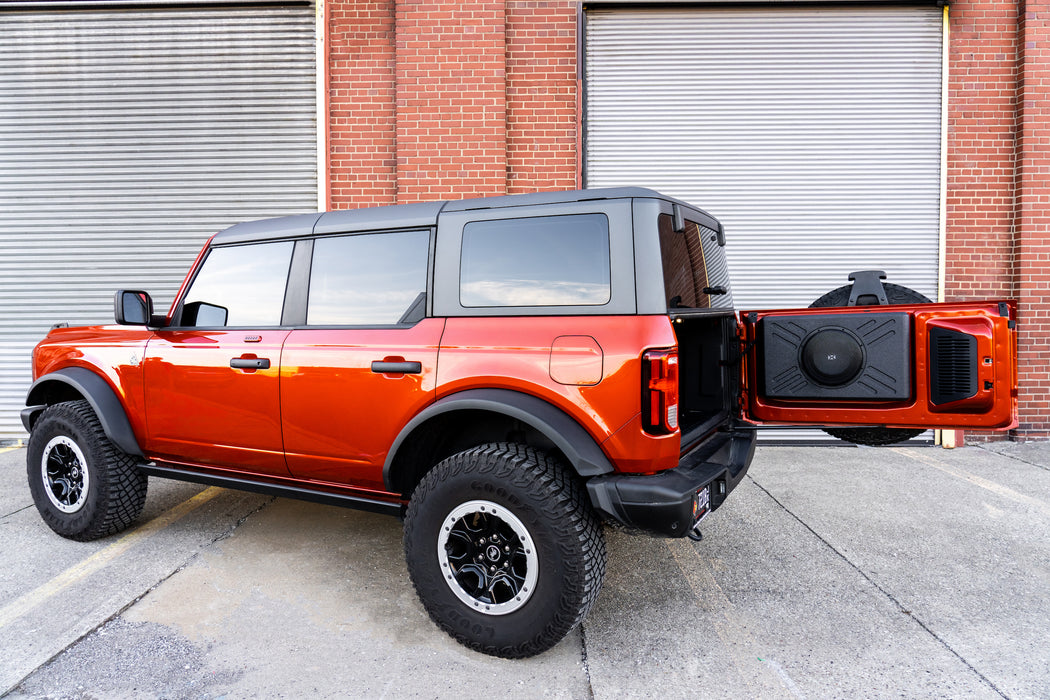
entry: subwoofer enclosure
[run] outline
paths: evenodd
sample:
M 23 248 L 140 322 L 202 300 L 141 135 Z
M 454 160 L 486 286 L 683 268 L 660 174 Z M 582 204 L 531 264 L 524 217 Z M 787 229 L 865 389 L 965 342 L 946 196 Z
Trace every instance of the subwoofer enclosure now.
M 907 400 L 912 396 L 911 367 L 912 343 L 910 318 L 907 313 L 850 313 L 765 317 L 759 322 L 758 335 L 760 342 L 759 364 L 760 384 L 763 396 L 775 399 L 874 400 Z

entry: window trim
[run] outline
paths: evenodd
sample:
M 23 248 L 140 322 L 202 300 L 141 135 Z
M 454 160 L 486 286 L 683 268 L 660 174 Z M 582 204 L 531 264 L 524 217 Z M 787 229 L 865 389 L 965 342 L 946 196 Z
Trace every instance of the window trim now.
M 282 317 L 282 326 L 288 327 L 305 326 L 309 291 L 308 283 L 311 270 L 314 242 L 314 238 L 296 240 L 293 251 L 285 293 Z M 305 284 L 300 282 L 305 279 Z

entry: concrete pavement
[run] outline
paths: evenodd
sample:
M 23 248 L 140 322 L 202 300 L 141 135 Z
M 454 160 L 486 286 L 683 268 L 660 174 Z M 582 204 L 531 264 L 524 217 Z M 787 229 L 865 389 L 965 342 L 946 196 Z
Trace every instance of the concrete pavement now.
M 467 651 L 433 626 L 415 597 L 403 565 L 400 523 L 389 517 L 153 479 L 142 524 L 124 536 L 83 545 L 54 536 L 37 517 L 25 485 L 24 449 L 0 453 L 0 693 L 9 689 L 12 697 L 437 697 L 468 696 L 533 697 L 976 697 L 1041 698 L 1050 695 L 1050 444 L 1009 444 L 944 450 L 934 448 L 760 447 L 747 480 L 704 525 L 704 541 L 650 539 L 608 530 L 609 566 L 602 594 L 584 625 L 549 653 L 520 662 L 495 659 Z

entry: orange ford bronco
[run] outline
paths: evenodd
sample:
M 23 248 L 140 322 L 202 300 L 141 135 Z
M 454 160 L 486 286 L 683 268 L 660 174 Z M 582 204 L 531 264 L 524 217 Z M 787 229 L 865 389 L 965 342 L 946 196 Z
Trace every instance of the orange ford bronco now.
M 662 536 L 699 536 L 698 526 L 738 485 L 751 462 L 757 425 L 817 425 L 852 441 L 881 444 L 902 440 L 927 427 L 1005 429 L 1016 425 L 1015 308 L 1010 301 L 935 304 L 868 271 L 801 311 L 734 311 L 721 224 L 705 211 L 650 190 L 627 188 L 538 194 L 321 213 L 239 224 L 214 236 L 201 252 L 167 314 L 155 315 L 147 292 L 122 290 L 115 295 L 115 326 L 54 329 L 33 351 L 34 380 L 21 418 L 29 432 L 28 479 L 37 508 L 49 526 L 63 536 L 86 541 L 128 528 L 142 510 L 149 476 L 179 479 L 389 513 L 404 518 L 404 548 L 411 580 L 432 619 L 459 641 L 479 651 L 509 657 L 531 656 L 553 646 L 581 621 L 599 593 L 606 563 L 602 521 Z

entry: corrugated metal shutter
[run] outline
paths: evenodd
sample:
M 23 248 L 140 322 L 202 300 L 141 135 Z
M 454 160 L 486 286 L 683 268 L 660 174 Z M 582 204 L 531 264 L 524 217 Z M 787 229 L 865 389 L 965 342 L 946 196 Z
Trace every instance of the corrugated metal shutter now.
M 165 311 L 195 254 L 212 233 L 238 221 L 317 210 L 314 8 L 300 3 L 294 6 L 216 7 L 0 12 L 0 195 L 0 438 L 24 435 L 18 416 L 30 380 L 29 351 L 53 323 L 87 324 L 112 321 L 112 294 L 118 287 L 147 289 Z
M 858 269 L 886 269 L 891 280 L 936 298 L 938 249 L 941 79 L 941 10 L 935 7 L 793 8 L 593 11 L 588 14 L 586 33 L 586 186 L 636 185 L 654 187 L 704 208 L 723 220 L 727 231 L 727 250 L 737 308 L 804 306 L 828 290 L 846 283 L 845 274 Z
M 721 219 L 726 227 L 728 259 L 737 309 L 804 307 L 830 289 L 846 284 L 848 272 L 865 269 L 886 269 L 890 281 L 916 289 L 934 300 L 937 295 L 940 186 L 942 11 L 935 7 L 799 7 L 655 9 L 613 9 L 588 12 L 586 30 L 586 110 L 585 173 L 587 187 L 634 185 L 652 187 L 700 206 Z

